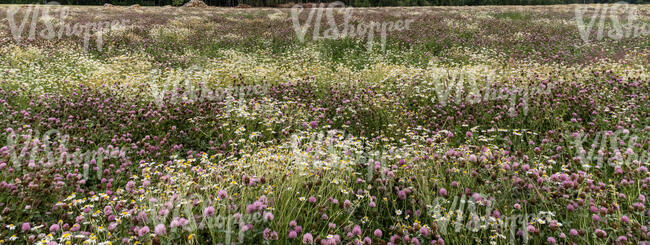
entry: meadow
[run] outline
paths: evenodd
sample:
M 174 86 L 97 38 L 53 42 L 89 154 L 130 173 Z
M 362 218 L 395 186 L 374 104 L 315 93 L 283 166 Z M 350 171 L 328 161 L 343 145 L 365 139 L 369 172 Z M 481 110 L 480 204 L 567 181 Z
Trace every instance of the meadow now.
M 317 9 L 54 6 L 0 4 L 0 244 L 534 244 L 650 244 L 650 37 L 650 5 L 592 5 L 342 8 Z

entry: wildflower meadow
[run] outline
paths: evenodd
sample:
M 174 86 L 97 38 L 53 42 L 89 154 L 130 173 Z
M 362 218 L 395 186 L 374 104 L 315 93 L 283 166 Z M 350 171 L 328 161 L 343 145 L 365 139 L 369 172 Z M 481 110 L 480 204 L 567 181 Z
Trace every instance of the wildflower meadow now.
M 351 7 L 341 2 L 273 8 L 94 6 L 71 6 L 52 3 L 0 6 L 0 244 L 415 244 L 650 244 L 650 5 L 623 3 L 527 6 Z

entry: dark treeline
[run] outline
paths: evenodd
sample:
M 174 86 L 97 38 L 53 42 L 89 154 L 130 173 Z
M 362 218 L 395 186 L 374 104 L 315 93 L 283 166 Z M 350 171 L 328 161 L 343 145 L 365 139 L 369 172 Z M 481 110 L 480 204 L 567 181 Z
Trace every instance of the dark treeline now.
M 538 5 L 561 4 L 586 3 L 615 3 L 619 0 L 342 0 L 347 6 L 364 7 L 377 6 L 375 7 L 388 6 L 462 6 L 466 5 L 470 6 L 481 5 Z M 105 4 L 122 5 L 128 5 L 139 4 L 145 6 L 159 6 L 170 5 L 179 6 L 190 0 L 58 0 L 57 2 L 64 5 L 101 5 Z M 204 0 L 205 3 L 212 6 L 236 6 L 240 4 L 246 4 L 255 7 L 277 7 L 278 5 L 290 3 L 304 3 L 309 2 L 313 3 L 328 2 L 332 2 L 327 0 Z M 46 0 L 0 0 L 0 3 L 11 4 L 18 4 L 39 3 L 43 4 Z M 628 0 L 629 3 L 648 3 L 650 0 Z

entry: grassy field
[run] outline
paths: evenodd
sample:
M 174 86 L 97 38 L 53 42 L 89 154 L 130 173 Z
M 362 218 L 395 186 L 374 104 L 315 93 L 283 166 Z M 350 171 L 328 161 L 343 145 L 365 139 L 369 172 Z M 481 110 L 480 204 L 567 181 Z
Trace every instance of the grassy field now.
M 650 5 L 590 5 L 301 9 L 269 9 L 2 5 L 0 14 L 0 243 L 15 244 L 564 244 L 650 244 L 650 137 Z

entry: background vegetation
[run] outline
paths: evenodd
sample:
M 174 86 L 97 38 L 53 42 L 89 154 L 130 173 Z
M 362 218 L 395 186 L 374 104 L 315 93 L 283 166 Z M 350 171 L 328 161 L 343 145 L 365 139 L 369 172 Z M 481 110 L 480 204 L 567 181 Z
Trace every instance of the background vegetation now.
M 539 5 L 562 4 L 589 3 L 614 3 L 619 1 L 611 0 L 342 0 L 348 6 L 361 7 L 402 6 L 465 6 L 488 5 Z M 60 0 L 59 3 L 65 5 L 101 5 L 106 3 L 116 5 L 129 5 L 138 4 L 147 6 L 181 5 L 189 0 L 91 0 Z M 315 2 L 317 3 L 330 1 L 288 0 L 205 0 L 204 2 L 211 6 L 233 7 L 243 3 L 254 7 L 276 7 L 282 4 Z M 11 4 L 25 4 L 44 3 L 44 0 L 2 0 L 0 3 Z M 648 0 L 631 0 L 625 2 L 634 3 L 648 3 Z

